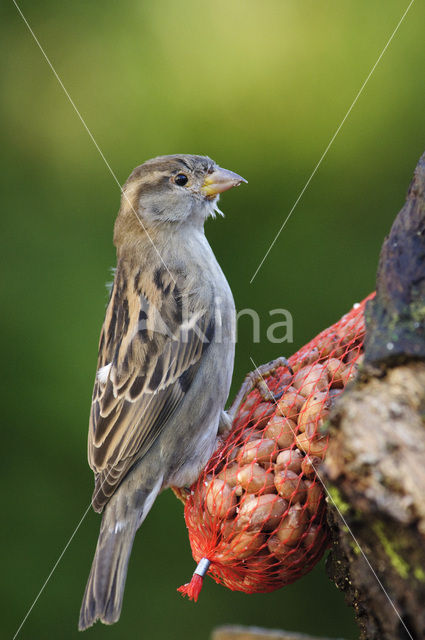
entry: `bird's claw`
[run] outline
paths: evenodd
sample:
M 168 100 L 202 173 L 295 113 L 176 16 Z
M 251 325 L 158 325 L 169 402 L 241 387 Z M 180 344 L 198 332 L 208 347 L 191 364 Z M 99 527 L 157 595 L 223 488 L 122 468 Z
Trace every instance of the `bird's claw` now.
M 293 371 L 287 359 L 283 356 L 258 367 L 252 372 L 247 375 L 233 403 L 227 413 L 229 419 L 233 421 L 241 406 L 249 394 L 253 389 L 258 388 L 260 395 L 264 401 L 276 403 L 282 396 L 284 390 L 280 390 L 276 393 L 272 393 L 264 379 L 271 375 L 280 367 L 287 367 L 292 376 Z

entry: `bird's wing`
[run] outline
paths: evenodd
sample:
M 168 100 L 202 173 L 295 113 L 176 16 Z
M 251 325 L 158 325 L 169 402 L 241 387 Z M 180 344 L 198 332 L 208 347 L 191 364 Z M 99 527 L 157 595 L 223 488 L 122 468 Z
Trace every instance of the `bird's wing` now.
M 100 339 L 98 370 L 94 388 L 90 420 L 88 452 L 90 466 L 95 471 L 96 481 L 93 503 L 95 510 L 101 510 L 132 465 L 147 452 L 187 393 L 200 364 L 202 355 L 207 348 L 214 334 L 215 324 L 210 308 L 185 314 L 181 288 L 165 273 L 156 272 L 156 289 L 148 293 L 135 285 L 129 296 L 129 287 L 116 276 Z

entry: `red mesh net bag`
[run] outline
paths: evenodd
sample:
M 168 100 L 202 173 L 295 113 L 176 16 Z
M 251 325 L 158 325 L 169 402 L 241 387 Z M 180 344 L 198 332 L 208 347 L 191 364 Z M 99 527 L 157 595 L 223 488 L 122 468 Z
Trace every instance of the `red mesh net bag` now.
M 289 367 L 280 367 L 264 380 L 276 400 L 265 401 L 259 389 L 255 387 L 243 401 L 234 419 L 231 431 L 209 462 L 186 499 L 185 516 L 193 556 L 198 565 L 190 582 L 178 590 L 196 601 L 201 588 L 203 575 L 207 573 L 217 582 L 231 589 L 250 593 L 271 591 L 291 583 L 311 570 L 321 557 L 328 544 L 328 532 L 325 515 L 325 492 L 315 469 L 325 456 L 329 438 L 323 428 L 333 402 L 356 373 L 362 358 L 364 334 L 364 309 L 367 298 L 335 324 L 323 332 L 289 358 Z

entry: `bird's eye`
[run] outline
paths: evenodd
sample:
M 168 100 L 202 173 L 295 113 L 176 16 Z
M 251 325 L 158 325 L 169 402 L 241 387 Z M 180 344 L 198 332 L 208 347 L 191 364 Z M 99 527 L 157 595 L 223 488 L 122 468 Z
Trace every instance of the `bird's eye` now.
M 184 174 L 182 173 L 178 173 L 175 178 L 175 182 L 178 186 L 182 186 L 186 185 L 188 181 L 188 177 Z

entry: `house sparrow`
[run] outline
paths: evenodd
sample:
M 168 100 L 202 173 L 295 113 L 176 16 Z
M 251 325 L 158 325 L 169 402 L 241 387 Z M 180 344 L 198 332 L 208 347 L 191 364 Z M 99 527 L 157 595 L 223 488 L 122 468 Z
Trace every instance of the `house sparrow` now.
M 154 158 L 134 169 L 124 186 L 119 213 L 115 224 L 114 241 L 117 251 L 117 267 L 100 339 L 98 365 L 93 394 L 88 439 L 88 460 L 95 474 L 95 488 L 92 500 L 94 510 L 103 513 L 99 537 L 80 612 L 79 629 L 83 631 L 99 619 L 107 625 L 116 622 L 120 615 L 128 563 L 135 535 L 159 493 L 169 486 L 188 487 L 194 482 L 214 451 L 219 425 L 229 423 L 224 408 L 230 387 L 234 357 L 235 308 L 231 290 L 204 234 L 204 221 L 216 213 L 219 194 L 246 181 L 235 173 L 219 168 L 208 156 L 172 155 Z

